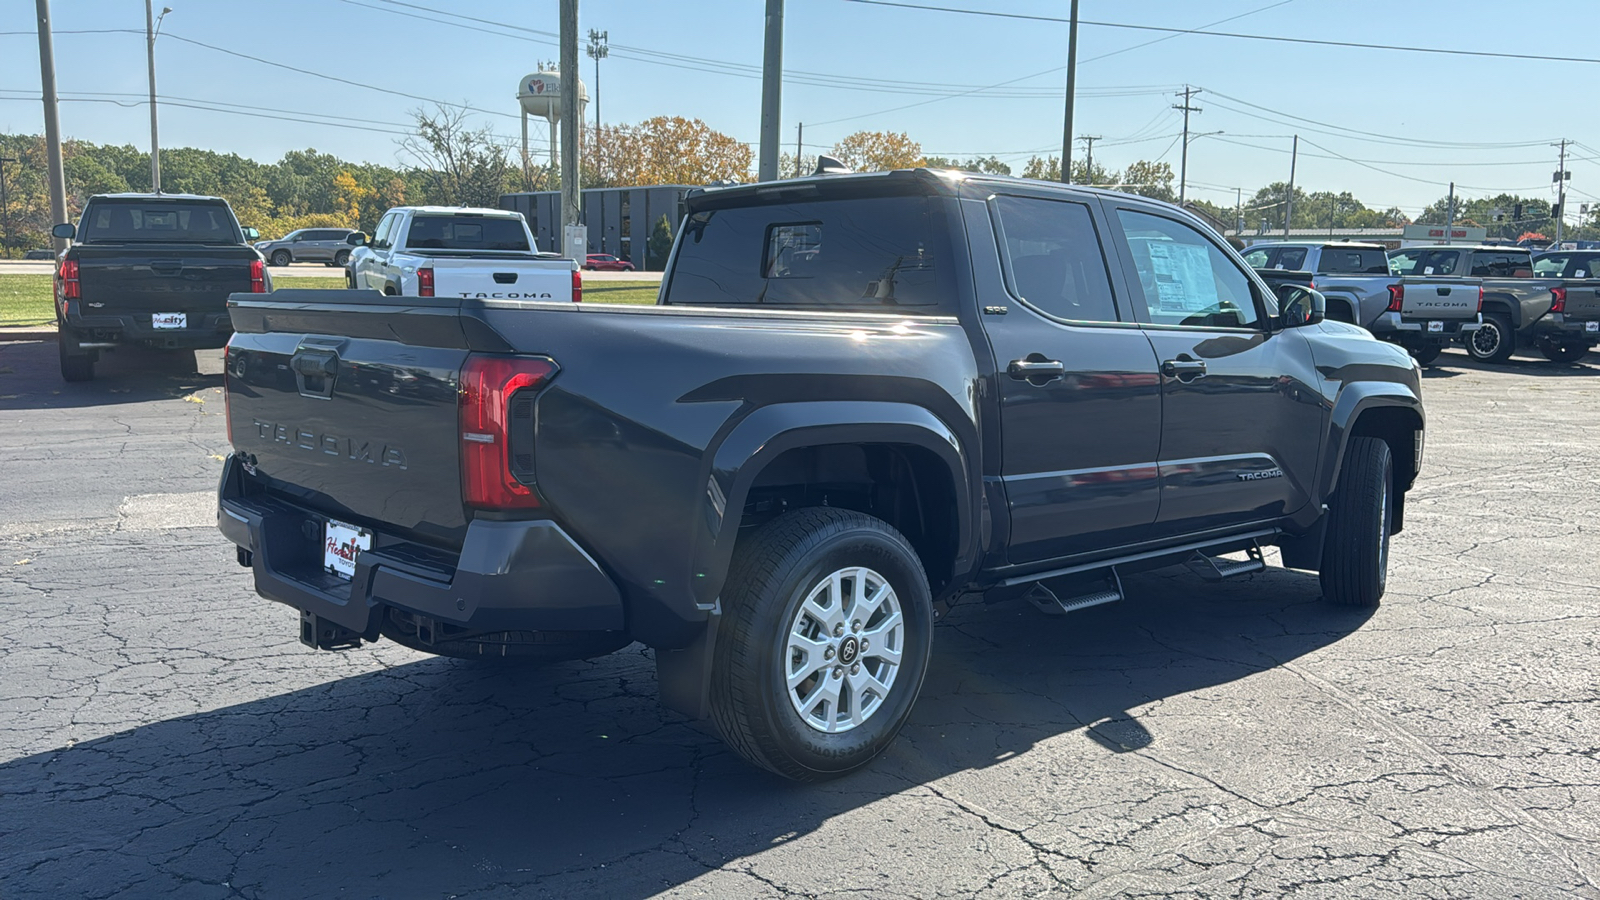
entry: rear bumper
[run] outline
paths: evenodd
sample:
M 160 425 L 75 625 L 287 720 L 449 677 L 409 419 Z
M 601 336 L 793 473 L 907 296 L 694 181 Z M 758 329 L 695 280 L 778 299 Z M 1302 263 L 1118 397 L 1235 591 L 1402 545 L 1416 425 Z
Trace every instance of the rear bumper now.
M 179 329 L 156 329 L 152 327 L 150 314 L 119 314 L 81 315 L 74 311 L 67 316 L 64 331 L 80 345 L 89 350 L 124 344 L 144 345 L 165 349 L 211 349 L 225 346 L 233 332 L 231 321 L 226 309 L 215 312 L 189 313 L 190 327 Z
M 1562 313 L 1550 313 L 1534 322 L 1529 331 L 1532 337 L 1552 339 L 1569 342 L 1600 342 L 1600 321 L 1592 319 L 1573 319 Z
M 1481 314 L 1476 314 L 1470 319 L 1436 319 L 1405 317 L 1393 311 L 1381 313 L 1368 329 L 1375 335 L 1403 342 L 1449 341 L 1482 328 Z M 1436 331 L 1429 329 L 1432 322 L 1440 322 L 1440 330 Z
M 471 523 L 459 555 L 406 542 L 375 529 L 373 549 L 358 554 L 354 578 L 348 581 L 323 571 L 321 528 L 326 516 L 271 496 L 243 494 L 243 473 L 236 457 L 227 458 L 219 492 L 218 527 L 227 538 L 249 553 L 257 593 L 374 640 L 387 606 L 433 619 L 458 634 L 501 631 L 623 631 L 626 624 L 619 590 L 593 559 L 553 521 L 492 521 L 480 519 Z

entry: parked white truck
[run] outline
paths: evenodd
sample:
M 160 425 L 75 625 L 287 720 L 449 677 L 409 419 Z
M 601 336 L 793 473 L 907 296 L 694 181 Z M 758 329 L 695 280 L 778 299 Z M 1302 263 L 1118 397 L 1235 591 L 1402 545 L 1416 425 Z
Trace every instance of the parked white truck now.
M 394 208 L 385 213 L 371 237 L 358 233 L 350 236 L 351 250 L 346 275 L 351 287 L 400 296 L 430 296 L 504 300 L 581 301 L 581 278 L 576 260 L 540 253 L 523 215 L 513 211 L 482 208 L 420 206 Z

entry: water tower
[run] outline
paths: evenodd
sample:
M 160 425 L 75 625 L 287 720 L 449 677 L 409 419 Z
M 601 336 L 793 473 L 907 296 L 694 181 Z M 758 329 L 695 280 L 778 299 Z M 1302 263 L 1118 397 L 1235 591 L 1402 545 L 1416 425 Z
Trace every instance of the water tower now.
M 558 72 L 547 70 L 541 65 L 540 70 L 522 78 L 517 96 L 522 110 L 522 134 L 523 156 L 525 172 L 529 158 L 528 139 L 528 117 L 532 115 L 546 119 L 549 126 L 550 152 L 550 166 L 553 171 L 557 166 L 557 128 L 561 115 L 562 83 Z M 586 88 L 580 79 L 577 83 L 578 112 L 581 123 L 588 100 Z

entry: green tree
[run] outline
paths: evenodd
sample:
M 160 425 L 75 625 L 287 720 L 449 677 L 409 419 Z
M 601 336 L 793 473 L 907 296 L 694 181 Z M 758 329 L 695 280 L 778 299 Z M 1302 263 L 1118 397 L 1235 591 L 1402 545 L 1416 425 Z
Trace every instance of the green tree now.
M 1169 163 L 1157 162 L 1141 160 L 1130 164 L 1122 173 L 1116 189 L 1171 203 L 1176 201 L 1176 192 L 1173 186 L 1175 175 Z
M 927 157 L 923 164 L 929 168 L 946 168 L 979 173 L 1008 176 L 1012 174 L 1012 168 L 992 155 L 987 157 L 975 157 L 965 160 L 942 157 Z
M 1052 156 L 1043 158 L 1035 156 L 1030 158 L 1024 167 L 1022 177 L 1032 179 L 1060 182 L 1061 170 L 1061 162 L 1059 157 Z
M 671 250 L 673 239 L 672 227 L 667 215 L 662 215 L 653 226 L 646 245 L 646 270 L 659 271 L 664 269 Z

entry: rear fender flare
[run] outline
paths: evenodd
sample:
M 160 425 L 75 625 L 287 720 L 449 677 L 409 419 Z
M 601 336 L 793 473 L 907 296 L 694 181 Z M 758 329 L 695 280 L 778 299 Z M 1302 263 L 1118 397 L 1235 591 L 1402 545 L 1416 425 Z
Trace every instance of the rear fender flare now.
M 1485 293 L 1481 305 L 1481 312 L 1485 313 L 1494 312 L 1503 312 L 1510 317 L 1514 329 L 1519 330 L 1523 327 L 1521 304 L 1513 297 L 1496 293 Z
M 897 444 L 915 446 L 933 453 L 945 466 L 954 488 L 958 531 L 957 551 L 948 572 L 958 580 L 974 567 L 978 551 L 973 512 L 976 508 L 974 461 L 954 431 L 929 410 L 905 403 L 870 401 L 821 401 L 773 404 L 756 410 L 734 425 L 709 456 L 710 464 L 702 473 L 706 488 L 697 514 L 704 526 L 696 543 L 690 580 L 697 604 L 713 609 L 728 572 L 746 499 L 764 467 L 784 453 L 797 448 L 844 444 Z
M 1332 314 L 1335 308 L 1342 308 L 1347 318 L 1340 320 L 1364 327 L 1367 323 L 1362 323 L 1358 304 L 1355 298 L 1350 295 L 1341 293 L 1327 293 L 1324 295 L 1327 303 L 1327 318 L 1334 319 L 1338 318 Z

